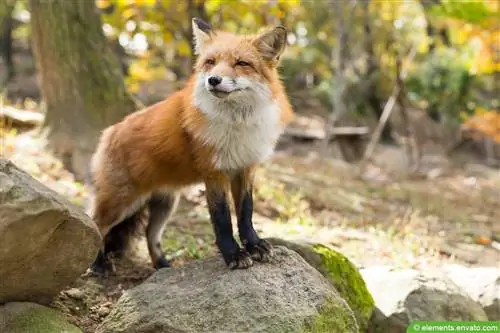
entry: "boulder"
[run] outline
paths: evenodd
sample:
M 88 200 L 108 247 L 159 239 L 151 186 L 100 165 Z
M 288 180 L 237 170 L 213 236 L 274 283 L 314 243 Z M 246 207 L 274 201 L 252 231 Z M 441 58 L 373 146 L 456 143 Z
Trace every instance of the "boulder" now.
M 96 255 L 101 243 L 101 238 L 94 222 L 77 206 L 39 182 L 7 160 L 0 158 L 0 303 L 15 301 L 28 301 L 43 304 L 49 303 L 52 297 L 73 281 L 86 270 Z
M 443 266 L 443 270 L 446 274 L 454 283 L 467 292 L 470 297 L 481 305 L 486 313 L 490 321 L 500 321 L 500 269 L 495 267 L 467 267 L 460 265 L 454 264 Z
M 13 302 L 0 305 L 0 332 L 17 333 L 83 333 L 81 329 L 74 325 L 69 323 L 63 316 L 53 309 L 42 306 L 34 303 L 24 302 Z
M 270 263 L 262 264 L 258 263 L 246 270 L 229 270 L 219 256 L 191 263 L 178 269 L 168 268 L 160 269 L 142 284 L 125 292 L 96 331 L 100 333 L 134 332 L 139 333 L 297 333 L 358 333 L 358 327 L 353 312 L 335 289 L 332 284 L 295 252 L 283 247 L 275 247 L 275 254 Z
M 385 266 L 362 269 L 361 273 L 375 301 L 376 308 L 371 319 L 368 332 L 373 333 L 405 333 L 411 321 L 417 320 L 434 321 L 484 321 L 488 319 L 482 307 L 472 299 L 454 283 L 443 274 L 436 272 L 423 273 L 412 269 L 394 269 Z
M 309 264 L 315 268 L 334 284 L 335 288 L 346 301 L 355 314 L 360 330 L 360 332 L 365 332 L 375 306 L 373 298 L 369 292 L 363 279 L 359 271 L 353 263 L 346 257 L 340 253 L 332 249 L 321 244 L 298 240 L 291 241 L 278 238 L 268 238 L 267 241 L 274 245 L 284 246 L 296 252 L 304 258 Z

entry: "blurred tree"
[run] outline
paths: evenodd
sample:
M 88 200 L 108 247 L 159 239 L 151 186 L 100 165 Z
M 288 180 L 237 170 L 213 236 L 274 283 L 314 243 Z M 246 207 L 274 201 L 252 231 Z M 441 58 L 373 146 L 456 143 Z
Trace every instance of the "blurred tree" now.
M 498 61 L 494 58 L 498 48 L 500 34 L 498 16 L 499 6 L 497 2 L 484 1 L 466 2 L 457 2 L 446 0 L 422 0 L 425 15 L 427 23 L 427 32 L 431 26 L 431 31 L 447 31 L 438 33 L 443 38 L 431 38 L 429 42 L 429 52 L 422 57 L 416 69 L 408 79 L 411 98 L 426 108 L 431 118 L 447 125 L 456 126 L 464 120 L 459 116 L 462 112 L 473 114 L 476 107 L 481 106 L 487 109 L 497 107 L 498 99 L 488 86 L 489 76 L 499 73 Z M 441 45 L 435 42 L 442 39 Z
M 373 124 L 380 116 L 382 109 L 395 84 L 396 55 L 407 53 L 410 46 L 416 45 L 417 53 L 404 83 L 411 107 L 424 110 L 443 125 L 458 125 L 460 112 L 465 110 L 471 114 L 480 106 L 488 110 L 498 106 L 498 99 L 491 88 L 499 79 L 498 62 L 494 61 L 498 48 L 498 3 L 490 1 L 458 2 L 452 0 L 372 1 L 340 1 L 345 8 L 345 35 L 343 39 L 348 41 L 342 49 L 343 71 L 334 71 L 335 56 L 333 51 L 337 46 L 337 22 L 332 1 L 266 0 L 257 2 L 250 0 L 229 1 L 211 0 L 95 0 L 102 13 L 102 29 L 121 59 L 127 88 L 148 104 L 161 99 L 181 84 L 191 72 L 192 56 L 190 17 L 198 16 L 213 24 L 215 28 L 244 33 L 258 30 L 269 24 L 284 23 L 289 30 L 289 45 L 283 58 L 282 75 L 293 104 L 299 112 L 323 115 L 334 110 L 332 97 L 340 82 L 344 87 L 345 118 L 338 121 L 341 125 L 352 126 Z M 382 135 L 382 141 L 392 141 L 391 124 L 397 130 L 398 125 L 389 122 Z
M 137 92 L 141 83 L 169 78 L 173 80 L 183 80 L 191 74 L 193 53 L 192 48 L 191 18 L 195 16 L 213 24 L 215 28 L 241 32 L 253 32 L 264 25 L 282 22 L 286 24 L 286 16 L 293 17 L 299 6 L 299 0 L 260 1 L 258 5 L 253 1 L 244 0 L 231 2 L 216 0 L 186 0 L 182 1 L 160 0 L 96 0 L 96 5 L 103 11 L 103 20 L 106 26 L 106 35 L 112 39 L 119 40 L 129 54 L 137 59 L 131 64 L 127 82 L 130 91 Z
M 32 40 L 35 57 L 41 81 L 41 87 L 46 109 L 45 126 L 47 130 L 49 147 L 63 160 L 66 168 L 74 173 L 79 180 L 83 179 L 86 174 L 89 160 L 101 131 L 105 127 L 117 121 L 134 110 L 135 104 L 125 88 L 123 74 L 118 59 L 112 50 L 103 33 L 101 20 L 94 2 L 83 0 L 54 0 L 50 1 L 30 0 Z
M 450 46 L 450 39 L 448 31 L 446 26 L 441 25 L 440 27 L 436 26 L 436 19 L 435 15 L 432 15 L 432 9 L 436 6 L 441 6 L 441 0 L 419 0 L 423 8 L 423 13 L 426 20 L 426 28 L 427 34 L 430 40 L 429 43 L 429 52 L 432 52 L 436 47 L 438 40 L 441 40 L 445 46 Z
M 6 74 L 3 82 L 0 82 L 0 87 L 8 82 L 14 75 L 14 69 L 12 61 L 12 33 L 14 22 L 12 14 L 15 4 L 15 0 L 3 0 L 0 4 L 0 55 L 3 59 L 5 66 L 5 71 L 1 70 Z
M 383 102 L 380 97 L 380 93 L 378 89 L 378 81 L 380 70 L 380 65 L 374 49 L 375 48 L 374 43 L 375 43 L 372 25 L 373 25 L 373 21 L 370 10 L 370 0 L 367 0 L 362 3 L 364 36 L 364 52 L 366 52 L 366 71 L 364 77 L 364 93 L 368 106 L 375 115 L 379 118 L 381 117 L 383 109 Z M 381 136 L 381 141 L 387 143 L 391 143 L 394 141 L 392 137 L 392 124 L 388 123 L 383 129 Z

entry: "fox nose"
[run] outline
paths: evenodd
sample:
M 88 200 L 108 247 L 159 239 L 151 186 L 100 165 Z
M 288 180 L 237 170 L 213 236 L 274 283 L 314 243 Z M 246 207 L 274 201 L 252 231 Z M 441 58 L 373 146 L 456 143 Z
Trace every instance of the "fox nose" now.
M 222 78 L 219 76 L 212 76 L 208 78 L 208 83 L 212 86 L 214 87 L 218 85 L 222 82 Z

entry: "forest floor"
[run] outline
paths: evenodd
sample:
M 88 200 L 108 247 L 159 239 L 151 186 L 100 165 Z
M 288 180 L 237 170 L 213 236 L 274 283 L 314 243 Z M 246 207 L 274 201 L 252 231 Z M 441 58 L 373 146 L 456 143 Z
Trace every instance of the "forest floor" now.
M 321 242 L 342 252 L 358 266 L 386 265 L 424 269 L 450 263 L 459 263 L 470 266 L 500 266 L 500 208 L 500 172 L 489 169 L 467 170 L 453 168 L 418 178 L 370 165 L 361 178 L 354 174 L 352 166 L 342 162 L 322 158 L 313 152 L 307 156 L 297 156 L 289 152 L 278 152 L 274 158 L 259 169 L 257 177 L 254 224 L 262 236 L 276 236 L 289 239 L 300 238 Z M 83 276 L 54 300 L 52 306 L 58 309 L 86 332 L 93 332 L 123 291 L 141 282 L 153 272 L 149 264 L 143 238 L 137 242 L 135 254 L 131 261 L 123 260 L 118 263 L 116 274 L 106 279 L 87 276 Z M 217 254 L 212 231 L 203 197 L 203 187 L 195 187 L 185 192 L 177 213 L 166 229 L 162 246 L 175 267 L 190 261 Z M 80 205 L 84 204 L 88 189 L 74 179 L 51 154 L 43 149 L 44 141 L 33 132 L 20 133 L 0 130 L 0 153 L 43 183 Z

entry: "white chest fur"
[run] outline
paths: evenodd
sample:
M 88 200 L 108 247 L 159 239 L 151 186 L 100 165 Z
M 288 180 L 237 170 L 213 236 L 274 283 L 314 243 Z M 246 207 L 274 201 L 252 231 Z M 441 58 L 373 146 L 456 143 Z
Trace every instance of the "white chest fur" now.
M 202 136 L 204 140 L 215 148 L 214 162 L 217 169 L 228 170 L 240 169 L 255 163 L 261 162 L 270 157 L 274 150 L 275 145 L 281 133 L 280 118 L 279 107 L 273 103 L 261 109 L 255 110 L 246 117 L 237 117 L 225 116 L 223 111 L 214 116 L 209 116 L 206 129 Z
M 215 148 L 214 163 L 216 168 L 222 170 L 232 170 L 244 168 L 256 163 L 262 162 L 271 156 L 277 141 L 283 130 L 280 121 L 280 110 L 278 105 L 270 98 L 261 94 L 246 94 L 228 101 L 221 101 L 202 89 L 195 89 L 194 103 L 206 117 L 207 122 L 204 131 L 199 134 L 199 138 Z

